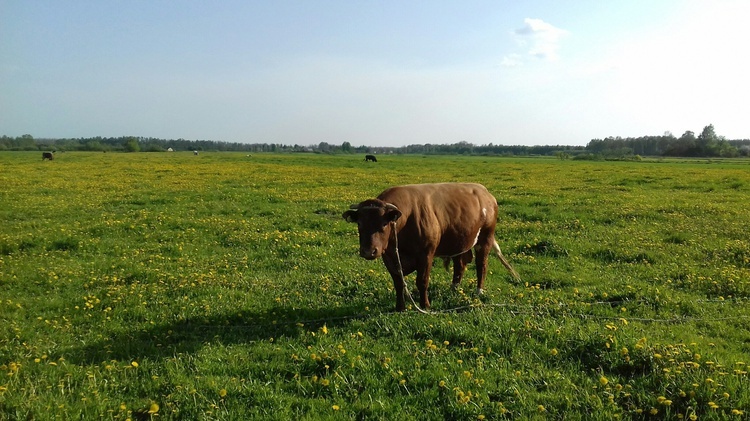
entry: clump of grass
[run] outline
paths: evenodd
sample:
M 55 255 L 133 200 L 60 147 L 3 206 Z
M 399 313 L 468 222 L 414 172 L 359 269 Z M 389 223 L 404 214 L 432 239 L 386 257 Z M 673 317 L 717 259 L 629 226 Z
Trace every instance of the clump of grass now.
M 532 244 L 526 244 L 518 247 L 515 252 L 520 254 L 520 253 L 553 257 L 565 257 L 569 256 L 569 251 L 549 240 L 543 240 Z
M 78 249 L 80 245 L 80 243 L 78 239 L 71 237 L 63 237 L 65 238 L 56 239 L 52 241 L 48 248 L 49 251 L 74 251 Z

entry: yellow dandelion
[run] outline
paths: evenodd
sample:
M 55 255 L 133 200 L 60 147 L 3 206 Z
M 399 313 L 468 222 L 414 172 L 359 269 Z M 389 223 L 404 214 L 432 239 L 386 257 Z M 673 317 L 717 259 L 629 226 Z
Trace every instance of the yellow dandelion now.
M 609 382 L 609 381 L 606 377 L 602 376 L 599 378 L 599 382 L 602 386 L 606 386 Z
M 538 407 L 537 408 L 539 412 L 546 412 L 546 408 L 542 405 L 538 405 Z
M 332 405 L 332 409 L 335 411 L 336 411 L 340 410 L 340 406 L 338 405 Z
M 158 404 L 154 402 L 154 403 L 151 404 L 148 411 L 149 414 L 154 414 L 158 412 L 160 408 Z
M 326 325 L 324 324 L 322 328 L 321 327 L 321 332 L 324 334 L 328 334 L 328 329 Z
M 330 380 L 328 379 L 321 379 L 320 382 L 322 386 L 328 386 L 330 384 Z
M 139 367 L 139 365 L 136 361 L 132 361 L 131 364 L 131 366 L 135 368 Z
M 442 379 L 439 383 L 439 387 L 441 388 L 445 388 L 446 386 L 446 382 L 443 380 Z
M 558 355 L 558 350 L 555 348 L 554 348 L 550 350 L 550 354 L 551 356 L 555 356 Z
M 220 397 L 224 398 L 227 394 L 227 390 L 225 389 L 221 389 L 219 392 Z

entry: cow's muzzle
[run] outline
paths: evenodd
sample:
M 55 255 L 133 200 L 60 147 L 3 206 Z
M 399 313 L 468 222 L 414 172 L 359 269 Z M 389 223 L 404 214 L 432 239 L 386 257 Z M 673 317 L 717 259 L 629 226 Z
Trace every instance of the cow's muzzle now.
M 378 258 L 381 254 L 377 248 L 361 248 L 360 251 L 360 256 L 365 259 L 369 260 L 373 260 Z

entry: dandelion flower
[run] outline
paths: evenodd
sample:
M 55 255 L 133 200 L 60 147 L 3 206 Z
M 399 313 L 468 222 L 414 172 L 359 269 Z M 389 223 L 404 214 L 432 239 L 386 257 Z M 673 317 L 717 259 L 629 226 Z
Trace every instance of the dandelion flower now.
M 131 366 L 135 368 L 139 367 L 139 365 L 136 361 L 132 361 L 131 364 Z
M 602 376 L 601 376 L 599 380 L 599 382 L 602 386 L 606 386 L 609 382 L 609 381 L 606 377 Z
M 227 390 L 225 389 L 221 389 L 219 392 L 220 397 L 224 398 L 227 394 Z
M 332 408 L 335 412 L 336 411 L 340 410 L 340 406 L 338 405 L 333 405 Z
M 158 412 L 160 408 L 158 404 L 154 402 L 154 403 L 151 404 L 148 411 L 149 414 L 154 414 Z

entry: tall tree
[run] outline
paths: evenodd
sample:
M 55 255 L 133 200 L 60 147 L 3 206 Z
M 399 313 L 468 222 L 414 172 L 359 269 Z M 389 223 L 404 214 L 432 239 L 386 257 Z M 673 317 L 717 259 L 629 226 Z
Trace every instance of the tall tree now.
M 697 145 L 700 150 L 700 154 L 704 156 L 714 156 L 718 155 L 718 137 L 715 132 L 714 126 L 711 124 L 705 126 L 703 130 L 697 139 Z

